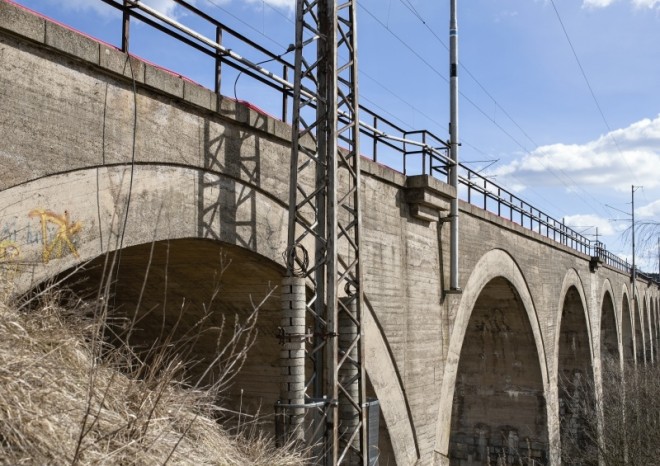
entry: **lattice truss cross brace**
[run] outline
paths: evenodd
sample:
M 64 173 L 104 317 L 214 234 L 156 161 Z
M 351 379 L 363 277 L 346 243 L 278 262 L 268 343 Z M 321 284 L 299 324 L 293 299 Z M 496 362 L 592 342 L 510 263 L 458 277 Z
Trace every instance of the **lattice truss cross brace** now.
M 298 0 L 296 16 L 296 46 L 288 248 L 286 254 L 288 275 L 305 277 L 308 289 L 306 303 L 307 319 L 314 327 L 314 337 L 305 347 L 313 369 L 306 382 L 306 398 L 327 398 L 326 425 L 326 464 L 356 463 L 367 464 L 367 440 L 364 353 L 362 324 L 363 296 L 360 254 L 360 190 L 356 23 L 355 19 L 356 1 L 326 0 Z

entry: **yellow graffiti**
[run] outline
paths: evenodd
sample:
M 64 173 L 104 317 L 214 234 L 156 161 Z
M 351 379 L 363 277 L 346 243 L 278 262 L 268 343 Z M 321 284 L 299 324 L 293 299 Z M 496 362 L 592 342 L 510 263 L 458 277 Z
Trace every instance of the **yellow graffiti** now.
M 20 255 L 20 249 L 18 245 L 12 241 L 8 240 L 2 240 L 0 243 L 0 261 L 9 260 L 14 259 Z
M 63 249 L 65 245 L 76 258 L 80 258 L 75 246 L 72 241 L 73 237 L 82 230 L 82 224 L 78 221 L 71 223 L 69 219 L 69 214 L 65 210 L 63 215 L 59 215 L 49 210 L 39 209 L 35 209 L 29 212 L 29 218 L 39 217 L 41 221 L 43 250 L 42 257 L 45 264 L 52 258 L 61 258 L 63 255 Z M 48 231 L 48 226 L 49 222 L 58 228 L 53 239 L 49 242 Z

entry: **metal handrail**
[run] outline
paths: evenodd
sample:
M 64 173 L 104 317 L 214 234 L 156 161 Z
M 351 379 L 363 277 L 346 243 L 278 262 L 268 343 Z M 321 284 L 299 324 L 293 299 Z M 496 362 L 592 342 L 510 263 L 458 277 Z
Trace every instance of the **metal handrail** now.
M 226 65 L 266 85 L 282 94 L 281 121 L 288 122 L 289 99 L 293 96 L 293 84 L 288 81 L 288 76 L 293 74 L 294 65 L 282 57 L 293 48 L 279 55 L 274 53 L 243 35 L 184 0 L 173 0 L 191 14 L 207 22 L 217 30 L 215 40 L 209 39 L 166 17 L 136 0 L 100 0 L 122 12 L 124 20 L 122 27 L 122 50 L 129 54 L 130 42 L 130 17 L 134 18 L 174 38 L 215 59 L 215 92 L 221 95 L 222 67 Z M 588 238 L 528 203 L 516 195 L 463 164 L 459 164 L 459 195 L 464 201 L 477 206 L 581 253 L 598 257 L 607 265 L 627 273 L 632 273 L 632 267 L 628 262 L 607 251 L 601 243 Z M 370 122 L 360 121 L 360 132 L 369 138 L 371 145 L 362 143 L 361 152 L 375 162 L 380 162 L 399 170 L 404 174 L 428 174 L 447 182 L 449 168 L 454 165 L 448 156 L 449 146 L 447 141 L 426 130 L 407 130 L 360 104 L 361 115 L 366 115 Z M 221 44 L 228 35 L 266 59 L 256 62 L 250 61 Z M 273 61 L 282 67 L 282 78 L 259 64 Z

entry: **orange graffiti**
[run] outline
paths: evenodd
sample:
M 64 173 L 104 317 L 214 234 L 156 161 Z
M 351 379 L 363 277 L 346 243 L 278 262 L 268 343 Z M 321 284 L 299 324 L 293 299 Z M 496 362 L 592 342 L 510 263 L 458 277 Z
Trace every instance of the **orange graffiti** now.
M 63 249 L 65 245 L 76 258 L 80 258 L 75 246 L 72 241 L 73 237 L 82 230 L 82 224 L 78 221 L 70 223 L 68 211 L 64 211 L 64 215 L 59 215 L 49 210 L 39 209 L 34 209 L 28 213 L 30 218 L 39 217 L 41 221 L 43 250 L 42 255 L 43 261 L 46 265 L 51 258 L 61 258 L 63 255 Z M 49 241 L 47 228 L 49 223 L 53 224 L 58 228 L 53 239 Z
M 20 249 L 18 245 L 12 241 L 8 240 L 0 241 L 0 261 L 7 260 L 12 260 L 20 255 Z

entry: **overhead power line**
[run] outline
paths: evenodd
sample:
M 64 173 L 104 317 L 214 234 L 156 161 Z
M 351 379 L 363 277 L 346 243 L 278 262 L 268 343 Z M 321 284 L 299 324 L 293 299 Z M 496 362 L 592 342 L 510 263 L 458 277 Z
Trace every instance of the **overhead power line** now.
M 580 71 L 603 122 L 607 130 L 607 133 L 612 140 L 618 152 L 631 174 L 633 179 L 637 181 L 637 178 L 624 156 L 616 139 L 612 133 L 611 127 L 605 115 L 603 110 L 590 82 L 574 47 L 571 39 L 565 26 L 561 16 L 555 4 L 554 0 L 551 0 L 551 4 L 572 52 Z

